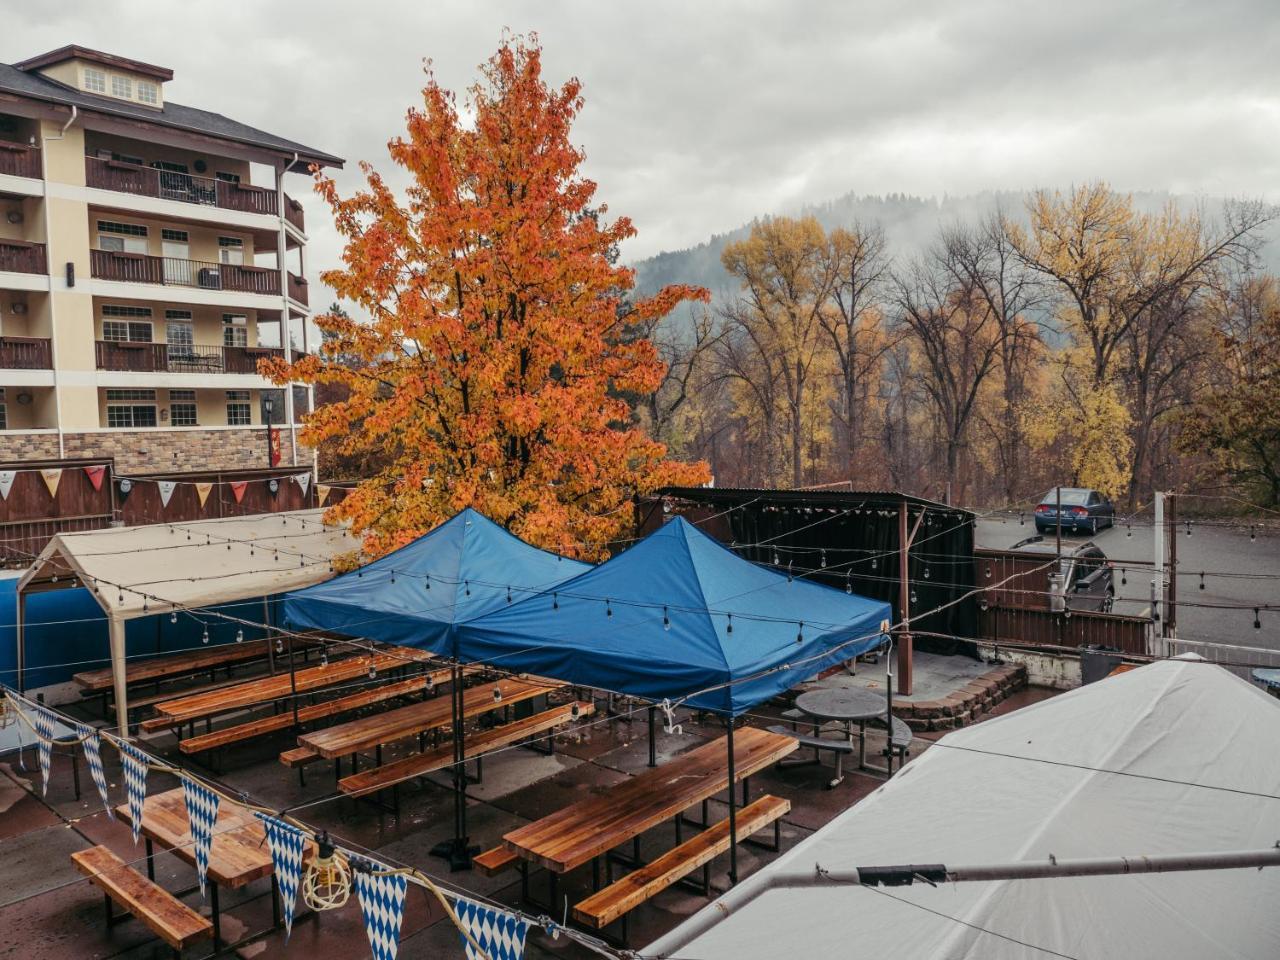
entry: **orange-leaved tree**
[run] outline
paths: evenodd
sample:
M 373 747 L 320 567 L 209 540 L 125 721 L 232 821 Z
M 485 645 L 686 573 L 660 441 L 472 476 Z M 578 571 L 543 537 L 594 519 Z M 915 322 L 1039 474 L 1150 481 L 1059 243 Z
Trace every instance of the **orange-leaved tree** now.
M 301 436 L 306 444 L 332 443 L 342 455 L 378 448 L 387 464 L 330 511 L 363 534 L 365 551 L 378 556 L 425 532 L 463 507 L 473 506 L 529 542 L 580 557 L 598 559 L 631 524 L 630 498 L 665 485 L 706 482 L 707 465 L 668 460 L 666 448 L 640 430 L 624 397 L 652 393 L 665 371 L 653 345 L 632 330 L 686 300 L 708 298 L 703 289 L 673 285 L 648 298 L 631 298 L 634 272 L 616 264 L 618 244 L 636 232 L 625 217 L 606 222 L 604 205 L 594 202 L 596 185 L 578 173 L 584 154 L 570 142 L 570 128 L 583 103 L 576 78 L 555 89 L 543 81 L 537 39 L 506 38 L 472 87 L 464 111 L 429 72 L 421 108 L 408 111 L 406 136 L 389 142 L 390 158 L 413 178 L 401 198 L 369 164 L 362 164 L 366 185 L 344 198 L 330 179 L 317 175 L 317 191 L 328 201 L 345 244 L 342 267 L 323 274 L 324 281 L 368 316 L 360 320 L 332 313 L 315 318 L 326 335 L 322 355 L 263 365 L 274 381 L 343 384 L 348 396 L 313 412 Z

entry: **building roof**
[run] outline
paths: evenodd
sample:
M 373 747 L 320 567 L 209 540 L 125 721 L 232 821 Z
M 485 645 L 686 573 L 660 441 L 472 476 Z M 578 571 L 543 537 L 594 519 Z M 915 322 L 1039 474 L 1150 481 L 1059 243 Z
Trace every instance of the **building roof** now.
M 0 64 L 0 92 L 111 116 L 121 117 L 235 142 L 285 155 L 298 154 L 298 160 L 289 167 L 293 172 L 305 172 L 310 164 L 341 168 L 343 159 L 305 145 L 266 132 L 215 113 L 175 103 L 167 99 L 159 109 L 77 90 L 33 71 L 46 58 L 82 48 L 68 47 L 16 65 Z M 114 57 L 116 66 L 125 69 L 137 69 L 133 62 Z
M 789 489 L 709 487 L 667 487 L 656 492 L 655 497 L 673 497 L 694 502 L 707 502 L 742 504 L 752 501 L 767 503 L 787 503 L 801 506 L 843 508 L 871 503 L 880 506 L 896 506 L 904 501 L 913 506 L 922 506 L 933 510 L 948 511 L 972 516 L 973 512 L 968 509 L 895 491 L 877 490 Z
M 112 619 L 125 620 L 167 612 L 171 609 L 191 609 L 276 594 L 317 583 L 333 576 L 330 558 L 359 548 L 345 527 L 323 523 L 323 510 L 309 510 L 57 534 L 19 581 L 18 592 L 41 591 L 74 586 L 77 579 L 89 587 L 100 606 Z
M 1216 665 L 1187 658 L 1153 663 L 949 734 L 881 787 L 743 883 L 761 896 L 733 910 L 715 903 L 641 952 L 648 956 L 731 960 L 771 960 L 783 943 L 794 956 L 910 957 L 914 960 L 1026 960 L 1033 957 L 1157 957 L 1174 960 L 1276 956 L 1280 948 L 1280 869 L 1230 869 L 1158 874 L 969 882 L 878 890 L 846 886 L 785 888 L 770 879 L 797 873 L 897 864 L 942 864 L 952 867 L 1044 860 L 1265 850 L 1276 844 L 1276 796 L 1280 794 L 1280 702 Z
M 118 69 L 150 76 L 163 81 L 171 80 L 174 74 L 171 69 L 72 44 L 29 59 L 14 65 L 19 70 L 30 71 L 54 65 L 74 59 L 79 59 Z

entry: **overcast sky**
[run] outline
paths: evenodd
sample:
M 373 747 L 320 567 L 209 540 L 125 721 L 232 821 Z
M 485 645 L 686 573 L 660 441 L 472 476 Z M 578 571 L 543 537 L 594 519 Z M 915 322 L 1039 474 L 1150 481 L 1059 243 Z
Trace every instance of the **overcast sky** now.
M 345 157 L 349 184 L 361 158 L 387 169 L 385 147 L 422 85 L 422 59 L 431 58 L 444 85 L 464 89 L 499 41 L 503 27 L 540 34 L 548 80 L 579 76 L 587 101 L 574 135 L 587 153 L 586 169 L 613 212 L 632 216 L 640 235 L 623 251 L 628 260 L 695 243 L 760 215 L 849 192 L 937 195 L 1061 185 L 1100 177 L 1123 189 L 1280 198 L 1280 2 L 1042 2 L 1036 14 L 1021 0 L 772 3 L 668 2 L 327 2 L 77 2 L 0 0 L 0 59 L 11 62 L 72 42 L 174 68 L 167 95 Z M 335 239 L 313 199 L 308 205 L 312 274 L 333 262 Z M 296 176 L 290 193 L 307 189 Z

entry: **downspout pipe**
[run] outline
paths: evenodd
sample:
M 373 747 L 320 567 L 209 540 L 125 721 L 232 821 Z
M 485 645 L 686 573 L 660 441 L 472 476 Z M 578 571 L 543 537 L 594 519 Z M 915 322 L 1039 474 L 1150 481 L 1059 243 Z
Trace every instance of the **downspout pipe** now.
M 57 427 L 58 459 L 65 459 L 65 428 L 63 420 L 59 376 L 58 351 L 56 331 L 56 299 L 53 294 L 53 274 L 50 273 L 49 313 L 50 323 L 50 346 Z M 78 107 L 72 103 L 70 116 L 57 135 L 49 136 L 42 136 L 42 174 L 45 187 L 42 206 L 44 215 L 45 237 L 46 245 L 52 248 L 50 203 L 48 192 L 48 143 L 65 139 L 66 133 L 78 118 Z M 52 257 L 47 265 L 52 268 Z
M 299 154 L 296 150 L 291 160 L 287 162 L 277 175 L 278 240 L 277 259 L 281 281 L 282 311 L 281 338 L 286 362 L 293 363 L 293 354 L 290 335 L 291 323 L 288 289 L 287 240 L 285 213 L 286 198 L 283 188 L 284 176 L 298 162 Z M 297 445 L 294 425 L 295 417 L 293 397 L 293 381 L 288 381 L 285 388 L 284 407 L 290 442 L 290 464 L 297 466 Z
M 862 886 L 908 886 L 918 881 L 933 886 L 943 883 L 997 881 L 1142 874 L 1233 869 L 1259 869 L 1269 866 L 1280 866 L 1280 843 L 1268 849 L 1152 856 L 1136 856 L 1063 860 L 1052 856 L 1043 860 L 948 867 L 943 864 L 927 864 L 828 869 L 816 863 L 812 869 L 758 873 L 734 888 L 665 937 L 654 942 L 643 952 L 647 956 L 669 958 L 770 890 Z

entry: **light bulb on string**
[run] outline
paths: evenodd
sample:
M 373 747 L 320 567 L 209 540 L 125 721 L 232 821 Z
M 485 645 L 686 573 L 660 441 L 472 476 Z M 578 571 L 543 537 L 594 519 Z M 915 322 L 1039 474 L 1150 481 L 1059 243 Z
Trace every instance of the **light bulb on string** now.
M 612 618 L 613 614 L 611 607 L 611 602 L 607 597 L 606 602 L 606 615 L 608 618 Z
M 877 569 L 878 565 L 877 557 L 873 555 L 870 562 L 870 566 L 873 571 Z
M 327 650 L 323 651 L 322 650 L 320 667 L 327 667 L 329 663 L 328 659 Z
M 1127 584 L 1127 573 L 1126 569 L 1122 567 L 1121 570 L 1121 582 L 1122 586 Z
M 368 678 L 372 680 L 376 679 L 377 675 L 377 667 L 375 663 L 371 661 L 369 665 L 368 674 Z
M 1261 625 L 1260 620 L 1260 613 L 1259 608 L 1254 608 L 1253 613 L 1254 613 L 1253 628 L 1256 630 L 1260 629 Z
M 733 628 L 732 615 L 730 612 L 727 616 L 727 621 L 726 634 L 733 634 Z
M 511 587 L 508 585 L 506 589 L 506 601 L 509 605 L 513 601 Z
M 851 570 L 846 575 L 845 591 L 847 595 L 851 595 L 852 593 Z
M 1205 578 L 1205 573 L 1202 571 L 1199 576 L 1200 576 L 1199 589 L 1204 590 L 1206 589 Z
M 431 590 L 430 574 L 424 574 L 424 590 Z
M 464 591 L 466 596 L 470 596 L 471 594 L 469 585 L 469 581 L 464 581 Z
M 825 549 L 823 549 L 820 554 L 820 566 L 824 569 L 827 565 L 827 557 Z
M 558 594 L 553 592 L 553 610 L 559 610 L 558 598 Z
M 176 610 L 171 612 L 170 617 L 170 623 L 176 624 L 178 619 Z
M 1132 524 L 1127 522 L 1126 525 L 1127 530 L 1126 534 L 1126 538 L 1132 538 Z
M 1187 519 L 1186 524 L 1186 534 L 1189 538 L 1192 534 L 1192 521 Z
M 393 584 L 395 583 L 395 573 L 394 569 L 391 569 L 390 574 L 390 583 Z
M 914 605 L 917 601 L 917 595 L 915 590 L 913 586 L 910 593 L 910 602 Z
M 792 561 L 789 560 L 787 570 L 787 581 L 788 583 L 792 582 L 793 578 L 792 571 Z
M 775 547 L 773 554 L 773 565 L 780 566 L 780 558 L 778 552 Z
M 928 565 L 926 565 L 923 570 L 923 579 L 930 579 L 930 569 Z
M 798 630 L 796 640 L 797 644 L 803 643 L 803 628 L 804 624 L 802 620 L 798 625 Z
M 236 643 L 242 643 L 244 640 L 244 635 L 243 628 L 238 628 L 236 633 L 235 640 Z
M 208 644 L 210 640 L 209 631 L 206 623 L 203 628 L 202 635 L 202 644 Z
M 670 621 L 668 613 L 668 609 L 665 605 L 663 608 L 663 625 L 664 631 L 670 631 Z
M 276 654 L 282 654 L 284 651 L 284 644 L 282 638 L 277 638 L 275 642 L 275 650 Z

